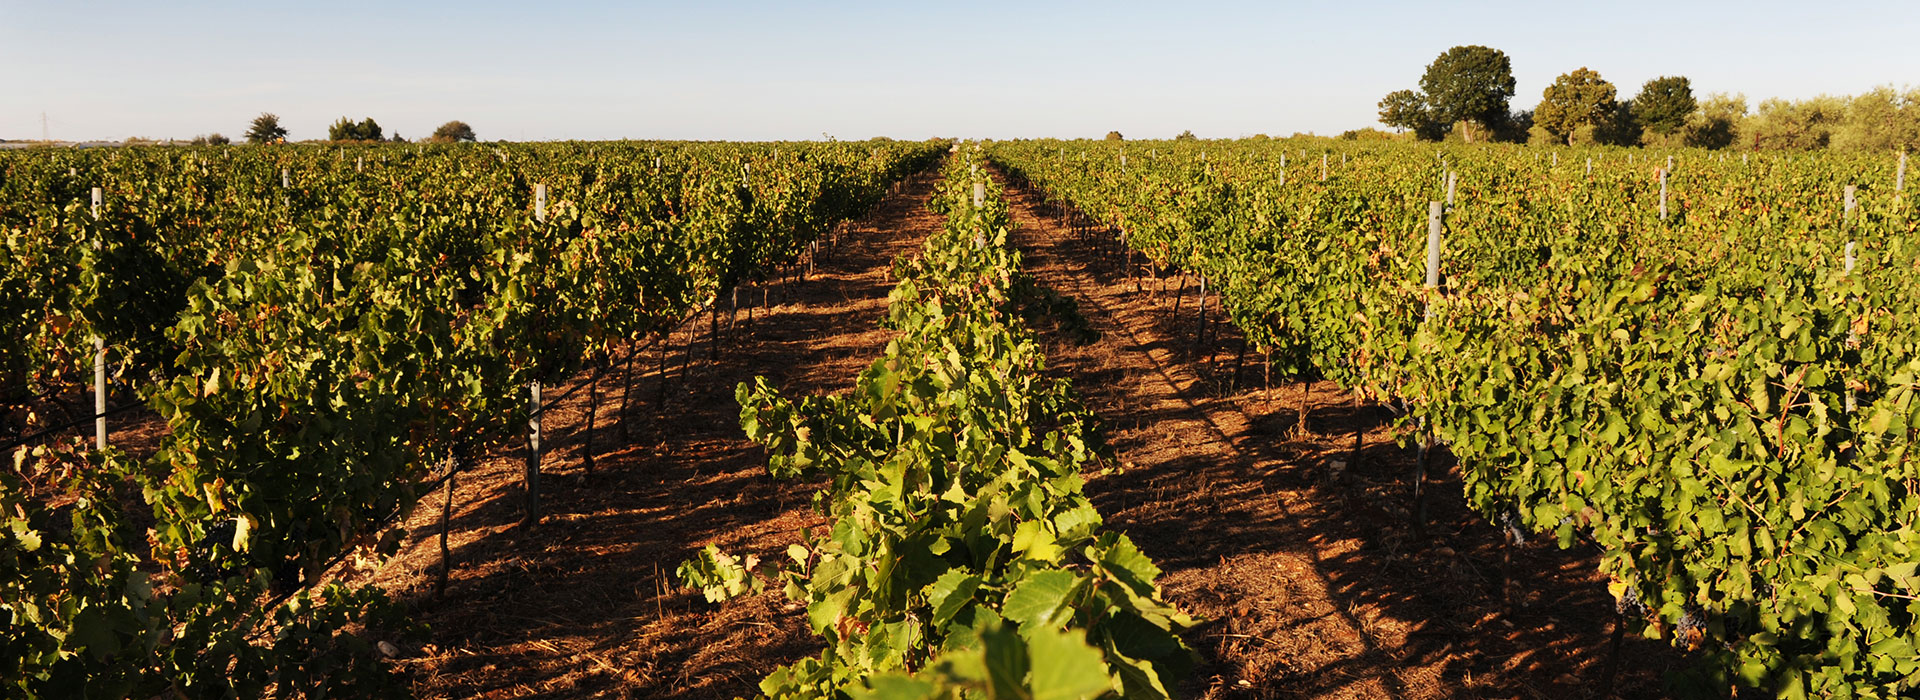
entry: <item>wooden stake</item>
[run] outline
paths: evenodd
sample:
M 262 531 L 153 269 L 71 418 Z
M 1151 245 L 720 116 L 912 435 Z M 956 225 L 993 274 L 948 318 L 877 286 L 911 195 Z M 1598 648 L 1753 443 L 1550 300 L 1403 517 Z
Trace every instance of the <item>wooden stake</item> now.
M 108 430 L 106 417 L 107 401 L 107 373 L 106 356 L 103 339 L 95 335 L 93 339 L 94 349 L 94 394 L 96 449 L 103 451 L 108 447 Z
M 671 345 L 673 327 L 668 326 L 665 332 L 656 342 L 658 350 L 656 366 L 658 381 L 656 387 L 656 400 L 654 413 L 656 418 L 665 414 L 665 403 L 667 396 L 667 379 L 669 366 L 667 354 Z
M 1658 171 L 1660 191 L 1659 208 L 1659 216 L 1662 221 L 1668 220 L 1668 184 L 1667 171 L 1664 169 Z
M 528 383 L 529 418 L 528 423 L 528 453 L 525 468 L 525 513 L 522 525 L 531 526 L 539 522 L 540 467 L 542 452 L 541 438 L 542 426 L 541 383 L 536 379 Z
M 1296 409 L 1297 420 L 1294 432 L 1298 436 L 1307 436 L 1312 434 L 1308 424 L 1310 408 L 1311 382 L 1305 375 L 1298 377 L 1300 388 L 1299 399 Z
M 1424 417 L 1420 421 L 1421 436 L 1417 455 L 1413 499 L 1414 503 L 1411 513 L 1415 533 L 1423 533 L 1426 513 L 1424 482 L 1434 442 L 1431 426 Z M 1444 204 L 1430 201 L 1425 288 L 1429 290 L 1439 289 L 1440 284 L 1440 269 L 1444 230 Z M 1427 317 L 1431 316 L 1430 301 L 1425 313 Z
M 1178 312 L 1183 300 L 1184 294 L 1188 281 L 1186 274 L 1182 272 L 1179 279 L 1181 283 L 1171 310 L 1170 317 L 1174 319 L 1178 319 Z
M 590 389 L 587 424 L 585 430 L 583 464 L 585 472 L 590 475 L 594 473 L 595 439 L 598 408 L 598 384 L 606 366 L 603 362 L 595 371 L 590 381 Z
M 718 305 L 717 296 L 709 305 L 709 364 L 717 363 L 717 357 L 719 340 Z
M 623 438 L 631 439 L 631 423 L 628 419 L 630 401 L 633 390 L 633 365 L 640 348 L 633 341 L 628 340 L 627 356 L 623 373 L 621 402 L 617 417 Z
M 1616 603 L 1616 614 L 1614 618 L 1608 649 L 1608 655 L 1602 673 L 1599 697 L 1604 698 L 1613 697 L 1620 653 L 1626 621 L 1624 612 L 1620 610 L 1620 606 Z
M 1242 334 L 1235 360 L 1233 374 L 1229 387 L 1231 392 L 1237 392 L 1240 387 L 1242 372 L 1248 348 L 1248 339 Z
M 1360 390 L 1354 389 L 1351 398 L 1351 419 L 1353 426 L 1353 435 L 1354 443 L 1351 456 L 1349 460 L 1349 469 L 1359 466 L 1364 444 L 1364 431 L 1360 419 L 1362 407 Z
M 1425 287 L 1429 289 L 1439 288 L 1440 280 L 1441 248 L 1443 243 L 1444 227 L 1444 206 L 1439 202 L 1430 202 Z
M 103 337 L 97 335 L 92 338 L 94 349 L 94 393 L 96 449 L 102 451 L 106 450 L 108 445 L 108 428 L 105 414 L 107 406 L 107 372 L 105 346 Z M 103 196 L 103 189 L 94 186 L 91 190 L 91 213 L 96 222 L 100 221 Z M 99 250 L 103 246 L 97 230 L 91 242 L 93 250 Z
M 1852 221 L 1856 205 L 1856 185 L 1846 185 L 1844 192 L 1844 203 L 1843 224 L 1851 236 L 1852 230 Z M 1850 239 L 1844 245 L 1844 270 L 1851 275 L 1856 266 L 1855 241 Z M 1849 415 L 1856 411 L 1856 397 L 1852 388 L 1848 387 L 1844 396 L 1844 408 Z M 1857 347 L 1859 340 L 1857 334 L 1849 323 L 1848 347 Z
M 444 486 L 445 490 L 439 536 L 441 560 L 435 587 L 435 598 L 441 597 L 444 593 L 449 576 L 451 560 L 448 538 L 454 492 L 456 485 L 455 479 L 460 463 L 460 448 L 456 447 L 448 457 Z
M 1207 324 L 1206 302 L 1207 298 L 1207 279 L 1201 274 L 1198 293 L 1196 333 L 1194 340 L 1196 347 L 1204 343 Z

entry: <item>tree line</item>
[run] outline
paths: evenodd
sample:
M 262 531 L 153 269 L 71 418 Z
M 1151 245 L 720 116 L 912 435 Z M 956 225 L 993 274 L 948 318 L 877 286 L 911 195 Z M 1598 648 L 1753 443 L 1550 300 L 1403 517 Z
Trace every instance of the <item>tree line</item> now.
M 1378 103 L 1380 122 L 1426 140 L 1503 141 L 1545 145 L 1640 145 L 1645 146 L 1762 149 L 1851 149 L 1906 150 L 1920 146 L 1920 88 L 1882 87 L 1857 96 L 1823 96 L 1805 100 L 1767 99 L 1750 111 L 1745 95 L 1717 93 L 1696 99 L 1689 77 L 1664 75 L 1645 82 L 1635 97 L 1623 100 L 1616 85 L 1585 66 L 1558 76 L 1532 110 L 1511 110 L 1515 89 L 1510 59 L 1503 51 L 1483 46 L 1455 46 L 1429 63 L 1417 89 L 1391 92 Z
M 408 142 L 399 133 L 388 135 L 371 116 L 357 122 L 343 116 L 329 127 L 327 140 L 339 142 Z M 279 117 L 272 113 L 263 113 L 252 121 L 245 135 L 246 140 L 253 144 L 285 143 L 289 132 L 280 122 Z M 474 130 L 465 121 L 453 120 L 438 127 L 427 140 L 438 143 L 471 142 L 478 140 Z M 217 133 L 209 137 L 199 137 L 195 143 L 207 138 L 208 143 L 223 144 L 228 141 Z

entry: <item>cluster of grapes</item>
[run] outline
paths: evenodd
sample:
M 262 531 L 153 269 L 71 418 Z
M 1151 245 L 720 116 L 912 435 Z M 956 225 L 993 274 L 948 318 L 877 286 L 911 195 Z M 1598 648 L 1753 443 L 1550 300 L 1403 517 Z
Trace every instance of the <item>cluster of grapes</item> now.
M 1515 509 L 1510 507 L 1501 513 L 1498 518 L 1498 524 L 1503 530 L 1510 543 L 1517 545 L 1524 544 L 1526 540 L 1526 532 L 1521 519 L 1520 513 Z

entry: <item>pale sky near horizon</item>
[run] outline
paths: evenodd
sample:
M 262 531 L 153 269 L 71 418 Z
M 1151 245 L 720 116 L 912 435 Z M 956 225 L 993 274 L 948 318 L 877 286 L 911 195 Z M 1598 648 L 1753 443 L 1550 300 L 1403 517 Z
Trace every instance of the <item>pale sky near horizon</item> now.
M 1390 90 L 1415 87 L 1426 63 L 1453 45 L 1483 44 L 1508 53 L 1518 82 L 1514 108 L 1531 108 L 1555 75 L 1584 66 L 1598 71 L 1629 97 L 1656 75 L 1688 75 L 1698 93 L 1744 93 L 1750 100 L 1858 93 L 1882 85 L 1920 87 L 1920 2 L 1879 0 L 1850 3 L 1627 1 L 1611 3 L 1473 2 L 1008 2 L 881 3 L 332 2 L 317 10 L 266 2 L 0 2 L 0 139 L 40 139 L 43 113 L 54 139 L 186 138 L 213 131 L 237 138 L 259 112 L 277 112 L 294 139 L 320 138 L 337 117 L 372 117 L 390 132 L 418 138 L 449 119 L 467 120 L 484 140 L 657 138 L 735 140 L 967 137 L 1098 137 L 1115 128 L 1131 138 L 1168 138 L 1187 128 L 1206 138 L 1338 131 L 1377 125 L 1376 102 Z

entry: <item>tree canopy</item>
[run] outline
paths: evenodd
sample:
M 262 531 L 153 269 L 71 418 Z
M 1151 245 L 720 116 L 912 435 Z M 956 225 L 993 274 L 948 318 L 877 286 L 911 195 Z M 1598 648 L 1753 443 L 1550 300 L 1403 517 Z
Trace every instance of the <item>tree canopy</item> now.
M 1679 128 L 1698 107 L 1688 78 L 1676 76 L 1670 77 L 1664 76 L 1647 81 L 1632 102 L 1632 112 L 1635 119 L 1646 130 L 1664 136 Z
M 1832 134 L 1831 145 L 1838 148 L 1857 149 L 1911 150 L 1920 148 L 1920 88 L 1907 88 L 1904 92 L 1887 85 L 1850 99 L 1844 116 Z
M 251 126 L 245 135 L 249 143 L 257 144 L 265 144 L 284 140 L 288 133 L 286 129 L 280 125 L 277 115 L 270 113 L 262 113 L 251 122 Z
M 1121 132 L 1114 130 L 1115 131 L 1110 131 L 1106 134 L 1105 139 L 1106 140 L 1114 141 L 1123 140 Z
M 1683 144 L 1688 146 L 1715 149 L 1728 147 L 1734 143 L 1738 126 L 1747 114 L 1747 104 L 1744 96 L 1736 95 L 1714 94 L 1708 96 L 1695 112 L 1688 115 L 1677 133 Z
M 1430 63 L 1420 82 L 1423 99 L 1432 118 L 1444 125 L 1459 121 L 1472 121 L 1491 127 L 1501 125 L 1508 116 L 1509 102 L 1515 91 L 1510 59 L 1504 52 L 1484 46 L 1454 46 Z
M 356 123 L 345 117 L 341 117 L 338 121 L 329 127 L 329 139 L 335 141 L 379 141 L 384 140 L 383 132 L 380 126 L 370 117 Z
M 1412 130 L 1420 132 L 1432 121 L 1423 96 L 1416 91 L 1403 89 L 1390 93 L 1379 102 L 1379 120 L 1387 126 Z
M 1594 71 L 1584 67 L 1558 77 L 1554 83 L 1545 89 L 1542 101 L 1533 113 L 1534 123 L 1556 136 L 1571 143 L 1574 133 L 1583 127 L 1599 127 L 1618 110 L 1615 87 Z
M 1457 122 L 1471 122 L 1495 130 L 1505 127 L 1509 118 L 1508 106 L 1515 89 L 1510 60 L 1504 52 L 1484 46 L 1456 46 L 1443 53 L 1428 66 L 1420 81 L 1420 91 L 1400 90 L 1389 94 L 1378 104 L 1381 122 L 1393 127 L 1410 129 L 1422 138 L 1437 139 Z M 1470 142 L 1471 131 L 1463 134 Z
M 443 143 L 460 142 L 473 142 L 478 139 L 472 127 L 463 121 L 453 120 L 442 125 L 435 130 L 430 137 L 430 141 Z

